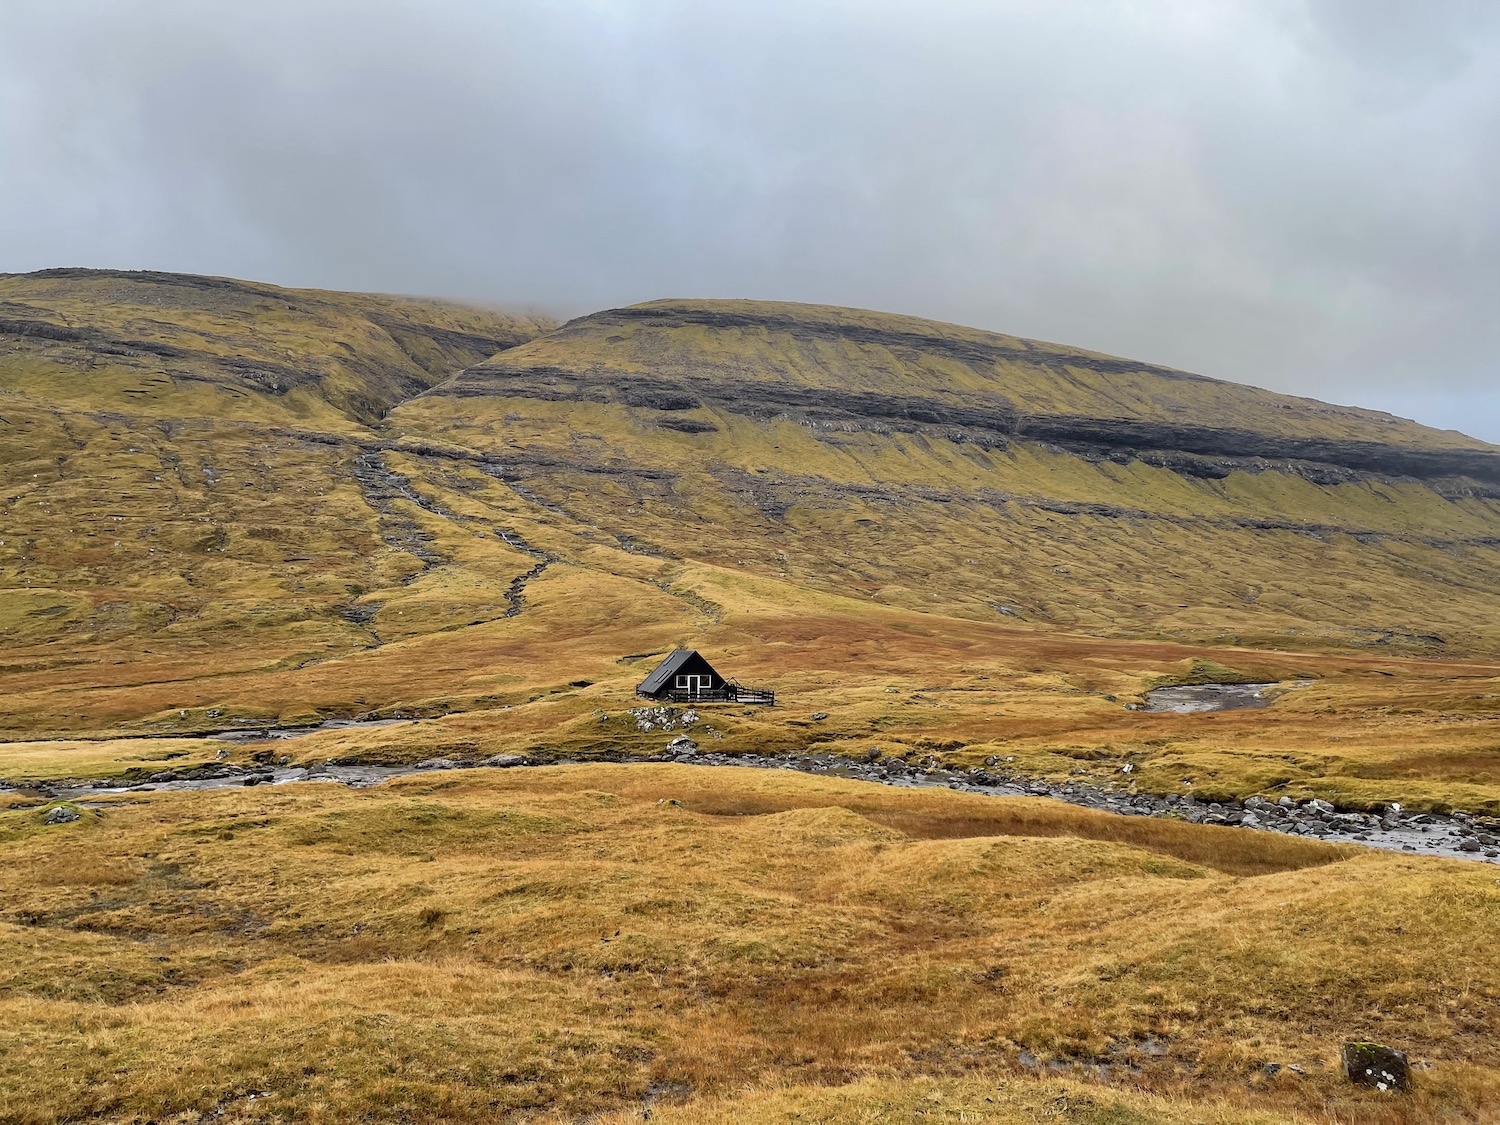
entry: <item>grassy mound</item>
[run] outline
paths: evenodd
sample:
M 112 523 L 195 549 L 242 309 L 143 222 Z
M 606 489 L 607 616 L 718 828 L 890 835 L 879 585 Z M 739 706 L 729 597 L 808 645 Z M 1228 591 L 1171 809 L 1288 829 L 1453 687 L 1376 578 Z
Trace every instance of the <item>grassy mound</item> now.
M 891 1120 L 911 1106 L 953 1120 L 984 1107 L 1023 1116 L 1050 1105 L 1060 1121 L 1455 1120 L 1493 1105 L 1500 1059 L 1492 1045 L 1500 971 L 1474 954 L 1500 919 L 1500 894 L 1487 867 L 1342 850 L 1270 835 L 1140 820 L 1128 840 L 1102 841 L 1093 814 L 1025 800 L 999 801 L 783 774 L 670 766 L 569 767 L 417 777 L 358 792 L 323 784 L 112 800 L 74 824 L 46 828 L 35 809 L 1 813 L 0 1116 L 10 1120 L 191 1118 L 493 1120 L 510 1112 L 546 1120 L 653 1105 L 670 1120 L 776 1120 L 793 1111 L 845 1120 Z M 1337 1072 L 1338 1046 L 1350 1037 L 1396 1042 L 1430 1064 L 1406 1108 L 1347 1086 Z M 1034 1084 L 1036 1070 L 1070 1082 Z

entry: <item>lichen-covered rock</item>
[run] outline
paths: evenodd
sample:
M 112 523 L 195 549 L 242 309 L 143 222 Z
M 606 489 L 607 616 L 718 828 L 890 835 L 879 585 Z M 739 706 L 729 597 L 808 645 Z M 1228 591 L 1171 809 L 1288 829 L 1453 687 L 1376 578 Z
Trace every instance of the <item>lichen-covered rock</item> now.
M 81 814 L 76 810 L 66 806 L 60 806 L 51 810 L 47 815 L 44 822 L 48 825 L 59 825 L 79 821 Z
M 1409 1081 L 1409 1067 L 1405 1053 L 1377 1043 L 1360 1041 L 1344 1044 L 1341 1055 L 1344 1072 L 1350 1082 L 1384 1091 L 1406 1091 Z

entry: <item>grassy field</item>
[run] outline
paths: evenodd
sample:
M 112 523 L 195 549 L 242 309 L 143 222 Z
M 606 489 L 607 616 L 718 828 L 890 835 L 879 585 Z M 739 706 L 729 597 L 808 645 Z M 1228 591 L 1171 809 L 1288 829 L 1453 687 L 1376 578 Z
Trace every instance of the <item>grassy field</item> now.
M 0 814 L 4 941 L 0 945 L 0 1119 L 28 1122 L 217 1113 L 224 1119 L 564 1120 L 685 1100 L 681 1120 L 785 1119 L 908 1120 L 916 1110 L 950 1121 L 992 1105 L 1016 1120 L 1104 1121 L 1479 1121 L 1500 1080 L 1493 1030 L 1500 962 L 1478 955 L 1500 922 L 1500 891 L 1489 867 L 1384 854 L 1259 833 L 1108 816 L 1040 801 L 904 791 L 777 773 L 642 764 L 413 777 L 361 792 L 316 782 L 264 791 L 158 794 L 105 801 L 76 824 L 44 828 L 37 807 Z M 1398 1100 L 1350 1091 L 1335 1068 L 1339 1044 L 1363 1036 L 1400 1043 L 1423 1061 L 1414 1095 Z M 1033 1068 L 1059 1079 L 1113 1082 L 1125 1093 L 1026 1080 Z
M 743 302 L 667 302 L 573 321 L 404 298 L 314 293 L 218 279 L 68 270 L 0 278 L 0 779 L 131 778 L 209 761 L 397 762 L 516 753 L 579 765 L 413 777 L 361 792 L 320 784 L 102 799 L 76 823 L 47 828 L 43 799 L 10 793 L 0 813 L 0 1120 L 159 1120 L 1050 1121 L 1089 1125 L 1153 1122 L 1486 1122 L 1500 1110 L 1494 934 L 1500 898 L 1490 867 L 1348 850 L 1290 837 L 784 774 L 590 761 L 660 752 L 672 734 L 637 729 L 633 686 L 674 646 L 700 647 L 723 673 L 777 690 L 778 708 L 708 707 L 694 736 L 710 750 L 879 755 L 1216 798 L 1321 797 L 1345 806 L 1500 811 L 1500 510 L 1483 443 L 1376 414 L 1279 396 L 1051 345 L 879 314 Z M 1391 1041 L 1425 1062 L 1410 1098 L 1359 1094 L 1335 1073 L 1339 1044 L 1361 1036 Z M 1279 684 L 1268 709 L 1178 716 L 1138 709 L 1151 687 L 1220 680 Z M 226 746 L 213 731 L 366 716 L 403 720 L 261 746 Z
M 681 640 L 704 647 L 725 672 L 775 686 L 786 705 L 772 709 L 716 707 L 705 710 L 723 752 L 830 752 L 860 756 L 875 746 L 886 756 L 972 768 L 996 757 L 1035 777 L 1118 780 L 1126 763 L 1137 786 L 1153 792 L 1190 791 L 1207 798 L 1317 796 L 1359 809 L 1399 801 L 1413 808 L 1500 811 L 1500 744 L 1495 733 L 1500 667 L 1485 660 L 1443 661 L 1343 653 L 1282 652 L 1095 638 L 869 606 L 814 593 L 777 600 L 777 584 L 706 569 L 680 570 L 680 589 L 718 607 L 712 624 L 690 603 L 643 581 L 619 577 L 611 584 L 559 566 L 531 586 L 524 614 L 308 663 L 268 659 L 215 671 L 170 652 L 119 665 L 116 682 L 100 682 L 102 657 L 12 674 L 1 713 L 12 738 L 51 739 L 0 744 L 0 775 L 17 780 L 138 774 L 210 759 L 224 744 L 185 736 L 256 722 L 303 722 L 373 712 L 427 717 L 400 726 L 314 734 L 278 747 L 300 764 L 334 760 L 396 761 L 522 753 L 547 758 L 661 751 L 671 735 L 636 729 L 634 687 L 662 653 Z M 1184 715 L 1127 710 L 1152 686 L 1208 677 L 1282 682 L 1286 687 L 1266 710 Z M 66 706 L 92 737 L 37 733 Z

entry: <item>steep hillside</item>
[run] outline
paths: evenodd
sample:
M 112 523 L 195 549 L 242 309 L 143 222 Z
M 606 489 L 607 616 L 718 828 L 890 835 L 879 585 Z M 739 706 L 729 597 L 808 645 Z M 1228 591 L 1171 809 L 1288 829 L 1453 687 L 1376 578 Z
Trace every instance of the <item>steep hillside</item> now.
M 188 734 L 231 726 L 371 715 L 449 715 L 418 733 L 308 741 L 309 753 L 423 757 L 438 752 L 659 750 L 620 713 L 654 655 L 683 643 L 715 652 L 730 674 L 775 685 L 794 708 L 720 718 L 725 750 L 816 748 L 861 755 L 875 738 L 894 753 L 976 766 L 998 754 L 1036 775 L 1115 774 L 1127 762 L 1144 786 L 1240 795 L 1283 787 L 1362 805 L 1388 800 L 1500 808 L 1500 769 L 1489 728 L 1500 703 L 1500 514 L 1492 446 L 1394 419 L 1061 348 L 912 319 L 813 307 L 673 301 L 589 316 L 554 331 L 538 319 L 401 298 L 309 293 L 214 279 L 69 271 L 6 278 L 0 410 L 0 738 Z M 1124 710 L 1157 682 L 1217 676 L 1313 682 L 1267 711 L 1187 719 Z M 55 756 L 108 769 L 218 747 L 179 742 Z
M 1032 341 L 868 312 L 746 302 L 658 302 L 555 325 L 536 317 L 395 297 L 303 292 L 218 279 L 60 269 L 0 281 L 0 1120 L 552 1120 L 963 1120 L 1476 1125 L 1500 1105 L 1500 972 L 1483 951 L 1495 930 L 1500 832 L 1500 449 L 1404 421 Z M 723 674 L 776 689 L 777 704 L 642 710 L 633 688 L 667 650 L 701 647 Z M 1409 1096 L 1353 1088 L 1338 1069 L 1340 1045 L 1367 1037 L 1409 1049 L 1418 1070 Z M 1256 709 L 1195 713 L 1152 710 L 1153 688 L 1232 681 Z
M 0 275 L 0 368 L 5 392 L 48 405 L 176 421 L 199 417 L 309 423 L 334 428 L 377 421 L 389 408 L 467 365 L 533 337 L 553 325 L 547 320 L 422 299 L 290 289 L 227 279 L 153 272 L 53 269 L 25 275 Z
M 1489 595 L 1500 575 L 1500 448 L 1370 411 L 1339 407 L 1072 349 L 901 317 L 817 307 L 722 301 L 667 301 L 591 315 L 470 369 L 400 407 L 391 416 L 407 432 L 440 436 L 500 459 L 505 479 L 584 524 L 631 543 L 881 602 L 993 620 L 1005 617 L 1103 633 L 1221 639 L 1238 643 L 1382 645 L 1438 651 L 1494 650 L 1500 642 L 1500 605 Z
M 367 585 L 398 584 L 420 560 L 371 559 L 383 550 L 379 499 L 392 484 L 359 455 L 384 441 L 371 429 L 391 406 L 461 368 L 552 326 L 544 319 L 421 299 L 302 291 L 214 278 L 69 269 L 0 277 L 0 633 L 10 666 L 131 666 L 149 649 L 194 662 L 210 651 L 221 668 L 360 647 L 366 635 L 345 603 Z

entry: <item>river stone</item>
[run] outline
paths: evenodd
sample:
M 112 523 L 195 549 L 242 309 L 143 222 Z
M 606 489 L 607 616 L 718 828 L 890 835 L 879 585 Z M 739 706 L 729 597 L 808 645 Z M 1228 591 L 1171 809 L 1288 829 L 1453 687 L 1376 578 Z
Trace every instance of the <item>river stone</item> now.
M 74 822 L 80 820 L 80 813 L 74 809 L 64 806 L 60 806 L 51 810 L 45 818 L 44 823 L 48 825 L 59 825 Z
M 419 770 L 434 770 L 451 769 L 456 768 L 457 763 L 450 759 L 444 758 L 431 758 L 419 762 L 415 764 L 414 769 Z
M 527 765 L 527 760 L 524 756 L 513 754 L 496 754 L 477 763 L 482 767 L 497 768 L 509 768 Z
M 1383 1045 L 1370 1042 L 1349 1042 L 1342 1047 L 1341 1057 L 1345 1075 L 1351 1083 L 1384 1091 L 1406 1091 L 1409 1081 L 1409 1067 L 1405 1053 Z
M 680 755 L 691 755 L 697 753 L 698 745 L 686 735 L 680 735 L 667 744 L 666 750 L 669 754 Z

